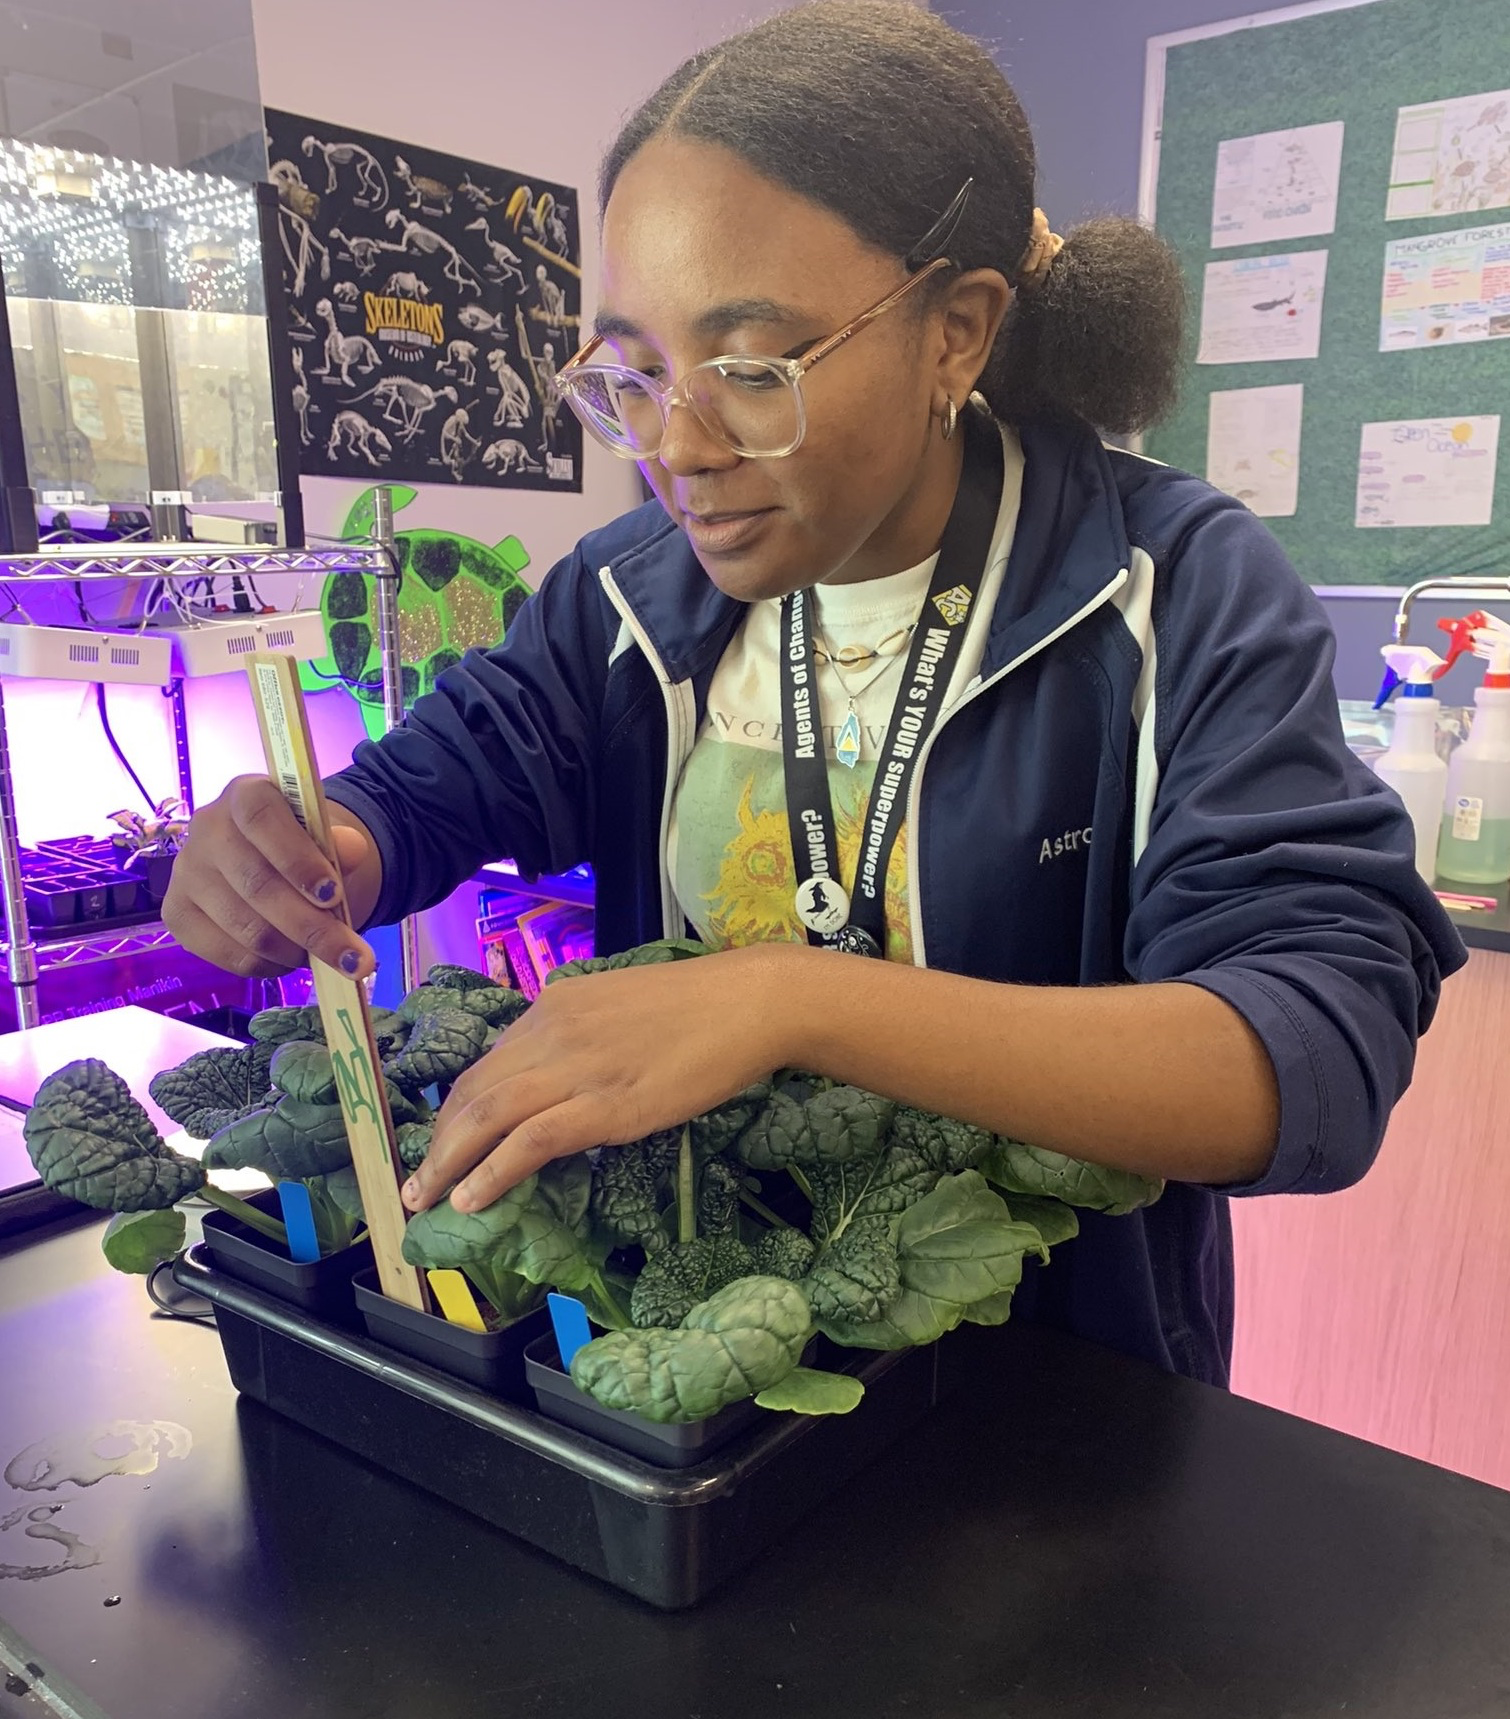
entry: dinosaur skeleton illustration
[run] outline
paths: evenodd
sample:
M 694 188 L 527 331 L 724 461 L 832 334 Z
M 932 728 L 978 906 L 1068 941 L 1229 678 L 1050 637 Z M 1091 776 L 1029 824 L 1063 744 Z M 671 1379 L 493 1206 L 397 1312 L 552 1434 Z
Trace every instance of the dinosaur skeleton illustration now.
M 310 134 L 303 139 L 301 147 L 306 158 L 312 158 L 317 152 L 324 161 L 327 173 L 326 194 L 333 193 L 337 188 L 339 167 L 356 166 L 358 189 L 352 200 L 354 206 L 377 210 L 383 208 L 389 200 L 389 186 L 380 162 L 364 147 L 346 140 L 328 143 Z
M 358 412 L 348 409 L 340 412 L 334 420 L 326 446 L 326 458 L 334 458 L 344 447 L 344 451 L 362 456 L 375 468 L 392 453 L 392 447 L 387 437 Z
M 530 346 L 525 319 L 521 308 L 515 304 L 515 319 L 520 351 L 529 369 L 536 395 L 540 402 L 542 431 L 541 448 L 543 454 L 550 454 L 555 446 L 561 403 L 555 384 L 557 369 L 554 343 L 545 342 L 540 356 L 536 357 Z
M 315 307 L 315 315 L 325 322 L 328 329 L 323 348 L 324 363 L 315 374 L 330 376 L 334 367 L 339 367 L 341 385 L 350 386 L 350 368 L 355 365 L 365 374 L 378 367 L 381 361 L 371 342 L 363 336 L 348 336 L 339 331 L 333 306 L 328 298 L 322 298 Z
M 468 174 L 464 174 L 457 188 L 459 193 L 471 200 L 477 208 L 487 210 L 504 206 L 507 200 L 496 197 L 484 187 L 475 183 Z
M 310 341 L 316 338 L 316 332 L 307 317 L 297 305 L 290 303 L 288 309 L 291 339 L 298 341 Z
M 343 306 L 348 308 L 355 307 L 360 297 L 360 290 L 355 284 L 349 281 L 344 280 L 337 283 L 333 289 L 333 295 Z
M 454 405 L 459 404 L 459 397 L 454 387 L 446 386 L 436 389 L 407 377 L 390 375 L 382 378 L 367 392 L 354 397 L 353 403 L 371 399 L 379 406 L 384 420 L 397 426 L 398 439 L 406 443 L 412 442 L 421 431 L 423 419 L 442 398 L 447 399 Z
M 452 340 L 447 347 L 445 361 L 438 367 L 448 373 L 456 373 L 461 386 L 469 388 L 475 385 L 476 377 L 475 360 L 479 349 L 473 343 L 462 340 Z
M 480 440 L 470 433 L 470 414 L 468 408 L 459 405 L 446 421 L 440 433 L 439 448 L 441 461 L 449 468 L 455 481 L 462 482 L 466 465 L 481 446 Z
M 333 246 L 337 244 L 344 246 L 360 274 L 364 276 L 371 274 L 377 266 L 378 256 L 386 247 L 379 241 L 361 235 L 349 237 L 337 227 L 331 227 L 328 237 Z
M 418 300 L 427 300 L 432 296 L 428 285 L 412 272 L 406 271 L 397 271 L 390 275 L 382 290 L 384 296 L 405 296 Z
M 292 297 L 303 296 L 311 263 L 318 252 L 320 277 L 322 281 L 330 279 L 331 268 L 329 248 L 315 236 L 309 221 L 280 202 L 278 210 L 280 241 L 293 275 L 291 286 Z
M 453 189 L 440 181 L 424 175 L 415 175 L 403 156 L 394 155 L 394 177 L 405 187 L 410 208 L 438 215 L 449 215 L 454 195 Z
M 494 427 L 520 428 L 526 423 L 531 409 L 531 400 L 528 387 L 523 378 L 510 365 L 506 349 L 495 349 L 488 353 L 486 363 L 493 372 L 500 388 L 500 398 L 493 420 Z
M 536 268 L 536 283 L 547 327 L 564 332 L 568 319 L 565 290 L 549 276 L 543 263 Z
M 461 308 L 458 313 L 458 319 L 462 326 L 475 333 L 492 333 L 497 339 L 507 339 L 507 330 L 501 313 L 496 316 L 485 311 L 480 306 L 468 305 Z
M 302 347 L 294 346 L 291 351 L 292 362 L 296 378 L 292 392 L 292 401 L 298 420 L 301 445 L 309 446 L 314 438 L 309 423 L 310 414 L 318 410 L 313 405 L 305 371 L 305 359 Z
M 492 257 L 491 271 L 506 281 L 512 274 L 522 290 L 526 285 L 522 269 L 522 259 L 505 244 L 493 239 L 487 217 L 481 216 L 466 224 L 466 231 L 480 231 L 484 236 L 484 242 Z
M 531 222 L 539 239 L 552 249 L 564 255 L 570 246 L 564 217 L 570 212 L 566 205 L 559 204 L 551 192 L 543 192 L 530 208 Z
M 409 219 L 399 209 L 390 209 L 385 216 L 386 226 L 400 234 L 397 244 L 389 247 L 401 251 L 412 250 L 421 254 L 446 256 L 443 273 L 461 288 L 481 295 L 482 283 L 476 272 L 451 243 L 432 229 Z
M 524 444 L 516 439 L 508 438 L 494 441 L 482 451 L 482 462 L 487 469 L 496 475 L 505 475 L 513 471 L 542 471 L 542 466 L 532 458 Z

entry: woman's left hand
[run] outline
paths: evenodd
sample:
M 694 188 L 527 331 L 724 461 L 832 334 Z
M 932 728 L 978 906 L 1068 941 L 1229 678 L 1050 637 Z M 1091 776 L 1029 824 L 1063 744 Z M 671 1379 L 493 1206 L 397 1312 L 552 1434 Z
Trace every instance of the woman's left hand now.
M 600 1145 L 627 1143 L 700 1115 L 772 1072 L 784 1059 L 783 1003 L 797 946 L 768 945 L 568 979 L 546 987 L 537 1001 L 452 1088 L 437 1121 L 430 1153 L 402 1190 L 405 1205 L 418 1212 L 437 1203 L 455 1183 L 451 1203 L 462 1212 L 487 1206 L 548 1161 Z

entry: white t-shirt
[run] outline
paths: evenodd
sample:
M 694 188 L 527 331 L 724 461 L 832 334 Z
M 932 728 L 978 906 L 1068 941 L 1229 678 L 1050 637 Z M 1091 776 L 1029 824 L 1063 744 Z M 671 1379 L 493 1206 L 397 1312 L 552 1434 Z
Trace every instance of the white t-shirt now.
M 679 905 L 704 942 L 717 949 L 767 941 L 806 941 L 806 932 L 795 912 L 797 878 L 790 838 L 781 749 L 781 600 L 754 603 L 715 671 L 704 720 L 678 785 L 668 841 L 668 866 Z M 829 653 L 883 649 L 883 656 L 851 665 L 818 662 L 817 683 L 841 884 L 852 891 L 871 787 L 907 655 L 938 557 L 912 568 L 862 584 L 815 587 L 816 644 Z M 986 572 L 944 706 L 947 711 L 976 678 L 1015 530 L 1022 478 L 1022 453 L 1016 434 L 1003 430 L 1005 469 L 1002 498 Z M 886 956 L 899 961 L 912 960 L 907 857 L 909 833 L 904 821 L 891 854 L 886 887 Z M 851 694 L 861 733 L 860 757 L 852 769 L 835 759 L 835 741 L 850 709 Z

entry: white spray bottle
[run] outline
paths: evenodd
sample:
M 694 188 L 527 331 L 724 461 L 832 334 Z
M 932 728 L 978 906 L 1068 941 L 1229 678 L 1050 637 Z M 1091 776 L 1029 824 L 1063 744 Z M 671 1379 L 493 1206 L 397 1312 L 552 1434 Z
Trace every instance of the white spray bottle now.
M 1381 648 L 1389 669 L 1375 707 L 1382 706 L 1397 685 L 1402 691 L 1395 708 L 1392 744 L 1374 766 L 1376 774 L 1397 792 L 1408 810 L 1415 832 L 1417 869 L 1428 883 L 1434 880 L 1448 769 L 1436 750 L 1436 720 L 1441 707 L 1434 694 L 1434 679 L 1446 666 L 1438 654 L 1423 646 L 1394 645 Z
M 1486 658 L 1489 666 L 1482 685 L 1475 693 L 1475 713 L 1468 738 L 1455 750 L 1449 770 L 1437 868 L 1440 876 L 1457 881 L 1494 885 L 1510 880 L 1510 629 L 1492 624 L 1473 633 L 1474 654 Z

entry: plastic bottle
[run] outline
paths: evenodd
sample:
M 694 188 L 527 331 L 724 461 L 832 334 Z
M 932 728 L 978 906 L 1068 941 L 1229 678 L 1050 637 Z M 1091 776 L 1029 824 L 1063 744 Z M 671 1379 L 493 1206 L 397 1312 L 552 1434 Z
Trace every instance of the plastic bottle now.
M 1468 738 L 1459 746 L 1450 763 L 1437 866 L 1443 878 L 1479 884 L 1498 884 L 1510 880 L 1510 636 L 1493 628 L 1475 632 L 1475 649 L 1488 657 L 1489 667 L 1482 685 L 1475 694 L 1475 713 Z
M 1448 770 L 1436 751 L 1436 724 L 1441 705 L 1434 695 L 1434 678 L 1446 666 L 1436 653 L 1421 646 L 1385 646 L 1381 651 L 1389 668 L 1375 708 L 1381 706 L 1396 686 L 1402 687 L 1400 700 L 1396 703 L 1393 734 L 1388 750 L 1374 765 L 1376 774 L 1397 792 L 1407 808 L 1416 834 L 1416 866 L 1427 883 L 1434 881 Z

